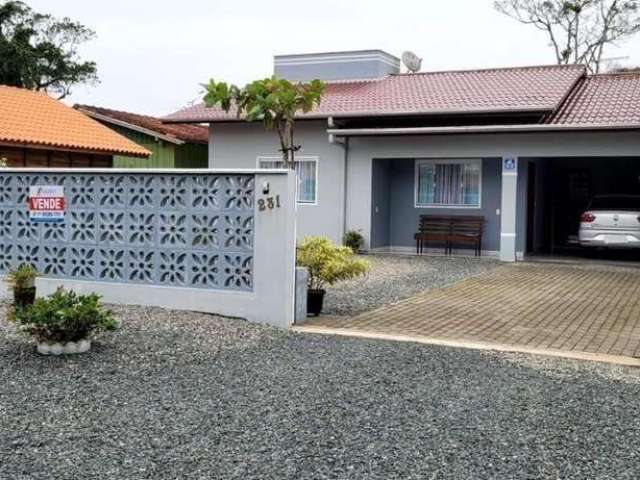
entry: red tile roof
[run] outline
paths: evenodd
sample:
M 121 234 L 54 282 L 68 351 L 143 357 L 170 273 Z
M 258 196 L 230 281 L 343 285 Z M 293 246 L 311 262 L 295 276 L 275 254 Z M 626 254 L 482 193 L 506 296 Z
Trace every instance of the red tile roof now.
M 88 151 L 114 155 L 118 154 L 131 156 L 148 157 L 151 152 L 83 114 L 50 97 L 45 93 L 7 86 L 0 86 L 0 143 L 14 145 L 25 145 L 50 148 L 54 150 L 75 151 Z
M 575 89 L 562 107 L 549 119 L 548 123 L 558 125 L 627 126 L 640 126 L 640 73 L 619 73 L 617 74 L 602 74 L 585 77 Z
M 586 73 L 583 66 L 556 66 L 527 67 L 392 75 L 373 80 L 329 82 L 321 105 L 312 112 L 302 116 L 308 118 L 344 117 L 355 116 L 418 115 L 465 113 L 488 113 L 542 111 L 551 112 L 559 106 L 577 82 Z M 228 114 L 217 108 L 207 108 L 202 104 L 181 110 L 163 119 L 170 122 L 216 122 L 237 120 L 233 112 Z
M 103 120 L 110 119 L 157 133 L 159 135 L 177 139 L 182 142 L 204 144 L 208 144 L 208 128 L 203 126 L 195 125 L 181 125 L 165 124 L 158 118 L 150 116 L 86 105 L 77 105 L 74 107 L 92 116 L 98 114 L 93 118 L 103 117 L 107 117 Z

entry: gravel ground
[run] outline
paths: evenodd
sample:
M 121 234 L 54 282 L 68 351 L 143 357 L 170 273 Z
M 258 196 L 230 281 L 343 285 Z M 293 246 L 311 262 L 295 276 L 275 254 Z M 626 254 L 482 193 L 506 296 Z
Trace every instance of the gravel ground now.
M 352 479 L 637 479 L 640 473 L 640 371 L 519 355 L 508 355 L 399 343 L 296 334 L 200 314 L 180 313 L 148 308 L 117 308 L 123 323 L 121 331 L 104 337 L 90 354 L 72 358 L 36 357 L 31 346 L 0 317 L 0 479 L 35 479 L 228 479 Z
M 500 264 L 497 260 L 485 258 L 459 257 L 382 255 L 377 254 L 361 256 L 372 264 L 367 276 L 338 284 L 327 290 L 324 313 L 330 315 L 354 315 L 375 309 L 386 304 L 396 302 L 412 296 L 425 290 L 445 286 L 462 280 L 466 278 L 488 272 Z

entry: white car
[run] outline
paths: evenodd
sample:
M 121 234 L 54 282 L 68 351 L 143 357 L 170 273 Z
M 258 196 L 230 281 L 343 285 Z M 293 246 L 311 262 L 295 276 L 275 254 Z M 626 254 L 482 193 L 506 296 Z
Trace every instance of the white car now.
M 626 195 L 607 195 L 594 197 L 587 211 L 583 213 L 580 220 L 579 239 L 580 245 L 587 247 L 634 248 L 640 247 L 640 196 Z

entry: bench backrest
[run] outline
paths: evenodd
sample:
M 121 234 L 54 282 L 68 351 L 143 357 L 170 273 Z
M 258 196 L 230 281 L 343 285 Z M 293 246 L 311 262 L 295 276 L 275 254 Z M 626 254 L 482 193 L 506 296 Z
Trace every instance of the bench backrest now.
M 486 219 L 482 216 L 452 216 L 430 215 L 420 215 L 419 224 L 419 232 L 445 232 L 465 234 L 481 234 Z
M 484 222 L 485 222 L 484 217 L 480 216 L 463 216 L 455 218 L 455 219 L 452 225 L 452 234 L 467 235 L 481 235 L 482 233 Z
M 430 232 L 445 233 L 449 233 L 451 229 L 451 217 L 440 216 L 422 215 L 421 214 L 418 228 L 420 233 Z

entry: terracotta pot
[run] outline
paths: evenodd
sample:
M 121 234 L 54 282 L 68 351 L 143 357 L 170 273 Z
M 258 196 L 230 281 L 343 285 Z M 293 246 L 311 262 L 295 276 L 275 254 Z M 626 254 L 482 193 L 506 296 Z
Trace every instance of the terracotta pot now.
M 14 298 L 14 305 L 17 307 L 26 307 L 32 305 L 34 302 L 36 294 L 36 287 L 24 287 L 22 288 L 14 288 L 13 292 Z
M 307 295 L 307 311 L 308 315 L 319 316 L 322 311 L 324 299 L 326 292 L 325 290 L 308 290 Z

